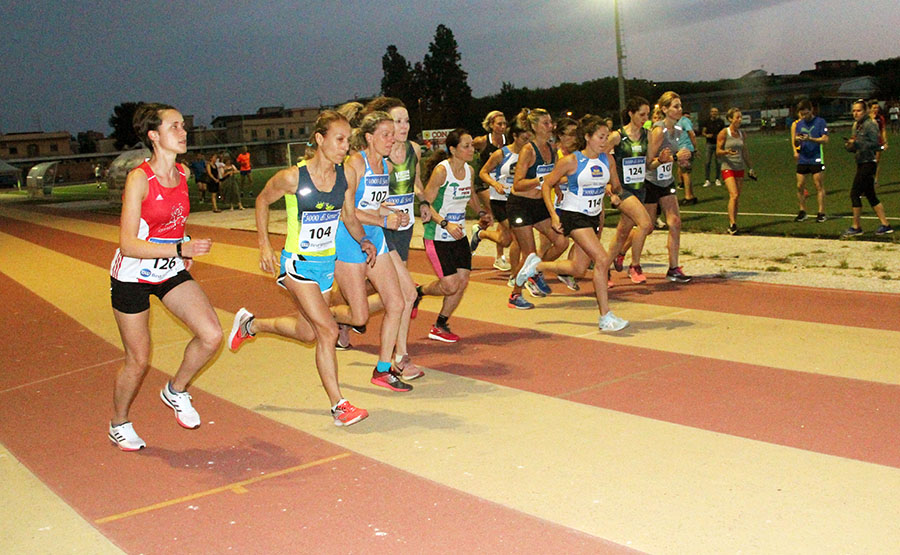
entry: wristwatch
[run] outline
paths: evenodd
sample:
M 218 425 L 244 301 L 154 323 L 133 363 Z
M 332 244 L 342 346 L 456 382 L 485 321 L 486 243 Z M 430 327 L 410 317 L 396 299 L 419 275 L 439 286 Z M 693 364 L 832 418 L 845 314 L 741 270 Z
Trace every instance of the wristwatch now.
M 541 185 L 542 186 L 544 182 L 544 177 L 543 175 L 538 177 L 539 185 Z
M 444 219 L 439 223 L 439 225 L 441 228 L 445 228 L 447 227 L 449 223 L 448 220 Z

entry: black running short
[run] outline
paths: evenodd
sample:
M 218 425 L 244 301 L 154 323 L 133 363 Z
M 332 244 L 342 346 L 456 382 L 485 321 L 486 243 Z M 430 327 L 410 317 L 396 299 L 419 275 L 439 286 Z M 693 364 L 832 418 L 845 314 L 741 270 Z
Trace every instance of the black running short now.
M 123 282 L 111 277 L 111 297 L 112 307 L 117 311 L 128 314 L 136 314 L 147 310 L 151 307 L 149 298 L 151 294 L 161 299 L 169 292 L 180 284 L 194 279 L 187 270 L 183 270 L 174 276 L 163 282 L 156 284 L 133 282 Z

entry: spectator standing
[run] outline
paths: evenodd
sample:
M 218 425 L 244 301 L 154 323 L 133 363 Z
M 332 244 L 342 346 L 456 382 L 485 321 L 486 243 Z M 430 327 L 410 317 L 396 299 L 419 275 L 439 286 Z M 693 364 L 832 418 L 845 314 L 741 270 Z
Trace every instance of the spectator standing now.
M 190 164 L 191 173 L 195 178 L 195 182 L 197 186 L 199 195 L 200 196 L 199 203 L 203 204 L 207 192 L 206 175 L 206 161 L 203 155 L 197 152 L 195 159 Z
M 252 179 L 251 175 L 252 171 L 251 160 L 250 154 L 247 147 L 243 145 L 242 151 L 236 158 L 236 159 L 240 173 L 240 181 L 239 185 L 240 189 L 248 188 L 252 188 Z
M 714 172 L 715 186 L 721 186 L 723 182 L 719 179 L 720 167 L 720 163 L 719 159 L 716 155 L 716 140 L 719 133 L 726 125 L 720 116 L 718 108 L 711 107 L 708 121 L 703 126 L 701 132 L 706 141 L 706 151 L 707 157 L 705 171 L 705 178 L 704 187 L 709 187 L 711 183 L 710 178 L 710 165 L 713 165 Z
M 896 133 L 896 132 L 900 131 L 900 104 L 896 101 L 891 102 L 890 106 L 888 110 L 889 117 L 889 121 L 892 132 Z
M 692 186 L 691 175 L 693 163 L 696 151 L 696 137 L 693 125 L 688 115 L 683 115 L 675 125 L 681 128 L 682 132 L 679 137 L 679 149 L 687 149 L 690 153 L 690 157 L 686 162 L 678 164 L 679 175 L 679 179 L 684 190 L 684 196 L 681 205 L 692 205 L 697 203 L 697 200 L 693 193 Z
M 224 177 L 222 181 L 223 191 L 223 202 L 229 204 L 230 210 L 234 210 L 236 203 L 239 210 L 244 210 L 241 200 L 241 194 L 240 187 L 236 178 L 239 171 L 232 161 L 231 157 L 227 154 L 223 157 L 224 165 Z
M 881 112 L 879 101 L 874 99 L 869 101 L 868 106 L 869 114 L 872 119 L 878 126 L 879 133 L 878 140 L 879 147 L 876 153 L 876 172 L 874 181 L 874 185 L 878 187 L 878 168 L 880 165 L 881 152 L 887 148 L 887 144 L 886 121 L 884 116 Z
M 877 123 L 868 115 L 866 101 L 858 100 L 852 104 L 852 114 L 855 120 L 850 138 L 846 140 L 845 145 L 846 150 L 855 154 L 857 169 L 850 193 L 853 217 L 853 224 L 841 236 L 848 237 L 862 235 L 863 231 L 861 227 L 861 214 L 862 206 L 861 197 L 865 196 L 882 225 L 876 230 L 876 235 L 893 234 L 893 229 L 889 224 L 882 204 L 875 193 L 874 180 L 877 168 L 876 155 L 878 151 L 878 141 L 879 131 Z
M 816 221 L 820 223 L 826 221 L 824 203 L 825 199 L 824 180 L 824 158 L 823 145 L 828 142 L 828 132 L 825 120 L 813 114 L 812 105 L 809 100 L 802 100 L 797 107 L 797 114 L 798 118 L 791 126 L 791 139 L 793 155 L 797 165 L 796 173 L 797 195 L 799 207 L 799 211 L 794 221 L 801 222 L 807 218 L 806 207 L 806 199 L 809 195 L 806 185 L 806 176 L 811 175 L 816 188 L 818 209 Z

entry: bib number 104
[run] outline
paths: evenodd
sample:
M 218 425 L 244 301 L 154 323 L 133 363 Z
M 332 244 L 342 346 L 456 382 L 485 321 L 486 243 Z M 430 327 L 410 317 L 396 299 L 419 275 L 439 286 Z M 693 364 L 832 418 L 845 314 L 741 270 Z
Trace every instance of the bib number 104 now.
M 314 227 L 309 230 L 310 234 L 310 239 L 320 239 L 331 236 L 331 227 Z

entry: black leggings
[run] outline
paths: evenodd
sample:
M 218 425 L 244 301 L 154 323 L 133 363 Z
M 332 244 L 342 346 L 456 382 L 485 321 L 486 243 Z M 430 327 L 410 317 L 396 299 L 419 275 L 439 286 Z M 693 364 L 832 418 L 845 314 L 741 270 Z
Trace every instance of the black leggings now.
M 876 162 L 857 163 L 857 171 L 850 192 L 851 205 L 855 208 L 862 208 L 861 196 L 865 196 L 871 207 L 877 206 L 880 202 L 875 192 L 874 182 L 877 166 Z

